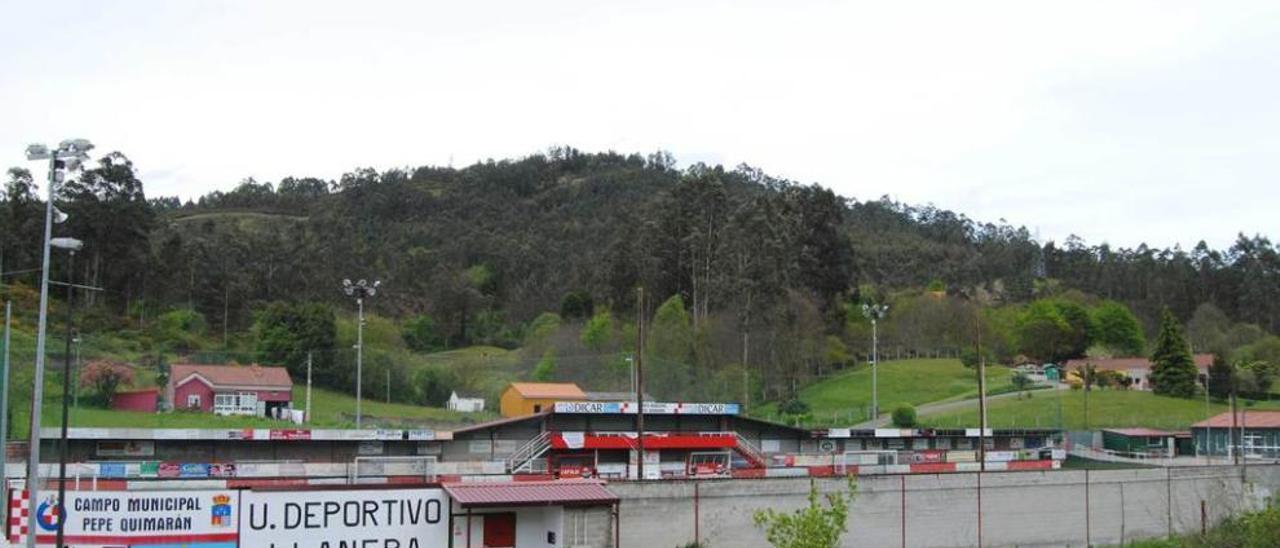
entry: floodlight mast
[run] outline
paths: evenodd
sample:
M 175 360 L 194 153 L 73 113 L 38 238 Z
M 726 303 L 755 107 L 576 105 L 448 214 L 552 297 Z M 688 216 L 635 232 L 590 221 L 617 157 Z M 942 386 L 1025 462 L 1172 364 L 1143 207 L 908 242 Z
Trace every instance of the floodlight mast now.
M 870 304 L 863 304 L 862 309 L 864 316 L 870 320 L 873 328 L 872 366 L 873 378 L 872 392 L 873 400 L 872 404 L 871 417 L 873 421 L 878 420 L 879 415 L 878 398 L 878 338 L 877 325 L 878 321 L 884 317 L 889 307 L 885 304 L 874 305 Z
M 370 285 L 364 278 L 353 284 L 350 279 L 343 279 L 342 288 L 345 294 L 356 299 L 358 310 L 357 343 L 355 347 L 357 351 L 356 407 L 356 428 L 360 429 L 362 425 L 362 366 L 364 317 L 363 312 L 363 303 L 366 298 L 372 297 L 376 294 L 381 282 L 376 280 Z
M 48 182 L 42 255 L 40 304 L 38 320 L 36 360 L 34 371 L 27 481 L 28 499 L 35 505 L 39 505 L 40 433 L 43 397 L 50 259 L 54 210 L 53 204 L 57 185 L 62 179 L 61 170 L 68 169 L 67 160 L 73 160 L 71 168 L 78 168 L 81 161 L 88 158 L 87 152 L 95 147 L 87 139 L 69 139 L 62 141 L 56 149 L 49 149 L 46 145 L 34 144 L 27 147 L 26 154 L 28 160 L 35 161 L 48 160 Z M 55 509 L 60 530 L 66 514 L 59 499 Z M 26 541 L 28 548 L 35 548 L 35 528 L 30 528 Z

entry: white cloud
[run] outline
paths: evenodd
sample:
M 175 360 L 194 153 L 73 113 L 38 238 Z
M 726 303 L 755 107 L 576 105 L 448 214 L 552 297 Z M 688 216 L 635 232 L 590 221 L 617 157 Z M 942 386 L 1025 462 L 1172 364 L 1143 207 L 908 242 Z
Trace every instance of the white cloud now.
M 1280 10 L 1267 3 L 1075 3 L 1052 6 L 1022 2 L 910 4 L 814 2 L 632 3 L 571 2 L 403 3 L 151 3 L 10 4 L 0 10 L 5 21 L 23 21 L 0 39 L 0 165 L 21 165 L 26 142 L 84 135 L 106 149 L 124 150 L 142 168 L 151 195 L 195 196 L 250 176 L 271 181 L 292 174 L 334 178 L 355 167 L 445 164 L 524 155 L 560 143 L 587 150 L 672 151 L 681 159 L 745 162 L 802 182 L 818 182 L 864 200 L 882 195 L 954 209 L 980 220 L 1008 219 L 1060 240 L 1075 232 L 1094 242 L 1228 245 L 1237 232 L 1275 232 L 1264 204 L 1274 203 L 1280 112 L 1273 99 L 1280 89 Z

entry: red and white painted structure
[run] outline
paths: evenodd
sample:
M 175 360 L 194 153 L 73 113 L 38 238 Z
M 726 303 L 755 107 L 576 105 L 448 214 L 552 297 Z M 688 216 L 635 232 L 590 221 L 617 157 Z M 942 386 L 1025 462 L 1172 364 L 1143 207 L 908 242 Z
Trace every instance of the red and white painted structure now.
M 176 364 L 171 366 L 169 383 L 166 390 L 167 399 L 174 409 L 196 410 L 224 415 L 274 416 L 277 409 L 285 409 L 291 406 L 293 383 L 286 369 L 281 367 L 185 364 Z

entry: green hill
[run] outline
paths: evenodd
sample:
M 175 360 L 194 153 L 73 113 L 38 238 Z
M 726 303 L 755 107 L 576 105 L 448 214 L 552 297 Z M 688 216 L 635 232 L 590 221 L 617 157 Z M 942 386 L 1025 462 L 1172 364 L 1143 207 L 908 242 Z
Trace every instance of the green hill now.
M 878 377 L 878 389 L 881 412 L 888 413 L 898 404 L 905 403 L 916 405 L 942 400 L 977 395 L 978 388 L 975 372 L 963 366 L 958 359 L 908 359 L 881 362 Z M 869 420 L 868 412 L 872 398 L 872 372 L 870 367 L 860 367 L 808 385 L 799 392 L 799 399 L 809 405 L 812 417 L 807 422 L 811 424 L 832 424 L 847 425 Z M 993 366 L 986 369 L 987 391 L 1002 391 L 1011 385 L 1011 371 L 1005 367 Z M 777 415 L 776 404 L 761 407 L 758 414 L 768 417 Z
M 1146 427 L 1173 430 L 1184 430 L 1191 424 L 1227 410 L 1227 404 L 1212 402 L 1207 409 L 1204 399 L 1186 399 L 1154 395 L 1150 392 L 1136 391 L 1096 390 L 1088 394 L 1088 429 L 1108 427 Z M 1068 429 L 1085 429 L 1084 392 L 1079 390 L 1034 393 L 1031 398 L 1000 398 L 989 403 L 988 419 L 992 428 L 1033 427 L 1059 427 L 1059 404 L 1062 421 Z M 937 427 L 976 426 L 978 422 L 976 408 L 920 418 L 923 424 Z M 1269 409 L 1280 408 L 1280 402 L 1259 402 L 1248 409 Z

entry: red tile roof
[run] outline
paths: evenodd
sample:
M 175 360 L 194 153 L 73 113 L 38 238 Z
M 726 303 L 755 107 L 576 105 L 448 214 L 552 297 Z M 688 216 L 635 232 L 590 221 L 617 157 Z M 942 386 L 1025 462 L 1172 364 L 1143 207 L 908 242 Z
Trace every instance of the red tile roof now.
M 567 400 L 587 400 L 587 396 L 575 383 L 535 383 L 513 382 L 510 387 L 526 398 L 539 398 L 543 399 L 560 398 Z
M 1108 428 L 1103 431 L 1120 434 L 1125 436 L 1138 437 L 1170 437 L 1175 436 L 1175 433 L 1171 432 L 1147 428 Z
M 1140 357 L 1136 358 L 1095 358 L 1073 359 L 1069 360 L 1064 364 L 1067 370 L 1073 370 L 1086 364 L 1094 365 L 1099 370 L 1120 371 L 1124 372 L 1133 369 L 1150 369 L 1152 365 L 1148 358 Z M 1193 361 L 1197 368 L 1203 371 L 1208 369 L 1212 364 L 1214 358 L 1213 354 L 1194 354 Z
M 603 482 L 588 480 L 561 480 L 555 481 L 447 483 L 442 487 L 461 507 L 552 505 L 611 504 L 618 501 L 618 497 L 606 489 Z
M 277 388 L 283 390 L 290 390 L 293 384 L 287 370 L 282 367 L 265 367 L 254 365 L 247 366 L 227 365 L 175 364 L 171 366 L 170 378 L 175 387 L 182 384 L 194 373 L 216 386 Z
M 1250 411 L 1240 410 L 1237 415 L 1235 427 L 1244 426 L 1248 428 L 1280 428 L 1280 411 Z M 1192 428 L 1232 428 L 1232 414 L 1228 411 L 1201 422 L 1193 424 Z

